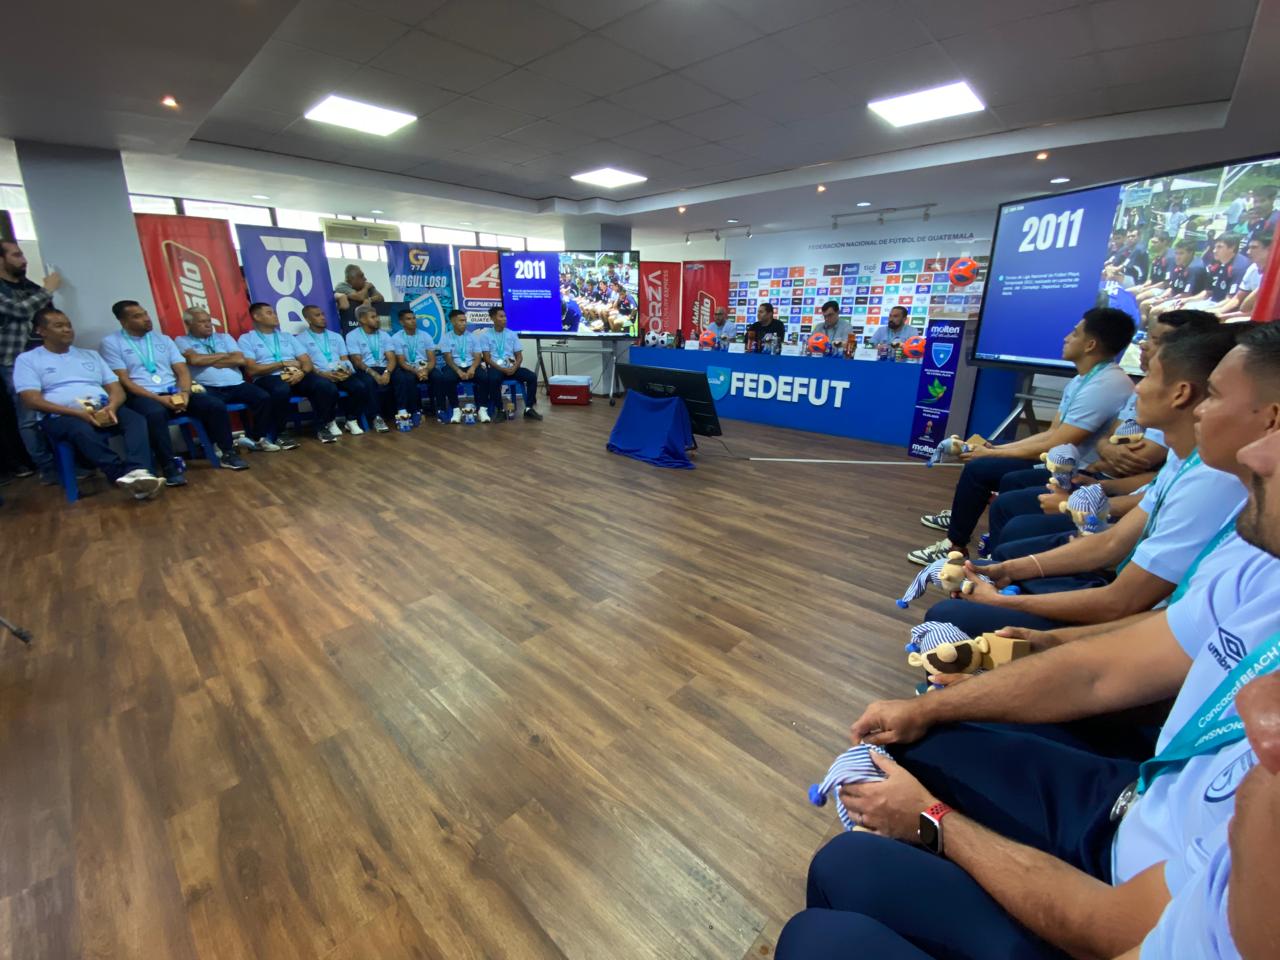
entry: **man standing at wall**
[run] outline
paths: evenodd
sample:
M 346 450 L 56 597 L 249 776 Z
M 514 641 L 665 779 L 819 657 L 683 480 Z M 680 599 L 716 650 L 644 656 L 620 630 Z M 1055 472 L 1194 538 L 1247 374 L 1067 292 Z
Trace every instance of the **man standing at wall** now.
M 42 287 L 27 277 L 28 262 L 19 245 L 12 240 L 0 240 L 0 377 L 11 397 L 23 443 L 43 482 L 54 485 L 57 481 L 53 458 L 38 428 L 35 412 L 26 409 L 20 402 L 14 387 L 14 365 L 17 357 L 24 349 L 33 335 L 32 322 L 36 312 L 52 303 L 52 296 L 62 282 L 55 272 L 46 277 Z

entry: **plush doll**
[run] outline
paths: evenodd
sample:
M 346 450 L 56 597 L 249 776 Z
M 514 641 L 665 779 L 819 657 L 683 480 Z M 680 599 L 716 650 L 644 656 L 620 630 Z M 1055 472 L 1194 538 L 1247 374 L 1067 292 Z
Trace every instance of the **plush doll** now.
M 926 466 L 930 467 L 939 463 L 954 461 L 963 453 L 971 452 L 975 447 L 986 445 L 986 440 L 978 434 L 974 434 L 966 441 L 961 441 L 958 435 L 954 435 L 944 440 L 937 445 L 930 459 L 926 462 Z
M 1115 433 L 1110 438 L 1110 443 L 1117 445 L 1127 445 L 1137 443 L 1143 439 L 1145 432 L 1141 425 L 1135 420 L 1129 418 L 1118 426 Z
M 885 776 L 871 758 L 872 751 L 888 757 L 888 752 L 876 745 L 862 744 L 845 751 L 836 758 L 821 783 L 809 786 L 809 801 L 817 807 L 824 807 L 830 794 L 837 793 L 840 786 L 849 783 L 862 783 L 883 780 Z M 859 830 L 863 829 L 854 823 L 846 807 L 837 797 L 837 814 L 847 830 Z
M 1070 491 L 1076 470 L 1080 464 L 1080 451 L 1078 447 L 1072 444 L 1061 444 L 1040 455 L 1041 461 L 1045 463 L 1052 475 L 1052 480 L 1062 491 Z
M 1080 534 L 1085 536 L 1101 532 L 1107 528 L 1110 513 L 1109 500 L 1098 483 L 1076 489 L 1066 501 L 1059 504 L 1059 511 L 1070 514 Z
M 949 623 L 925 622 L 911 629 L 912 640 L 906 645 L 909 666 L 925 669 L 926 675 L 943 674 L 976 674 L 1019 658 L 1030 652 L 1030 643 L 1025 640 L 1002 637 L 994 633 L 986 633 L 976 639 L 972 639 Z
M 951 551 L 945 559 L 935 560 L 920 572 L 901 598 L 896 603 L 899 608 L 906 609 L 911 601 L 922 596 L 930 583 L 937 584 L 948 596 L 957 591 L 967 594 L 972 592 L 974 585 L 965 578 L 964 568 L 965 556 L 961 551 Z

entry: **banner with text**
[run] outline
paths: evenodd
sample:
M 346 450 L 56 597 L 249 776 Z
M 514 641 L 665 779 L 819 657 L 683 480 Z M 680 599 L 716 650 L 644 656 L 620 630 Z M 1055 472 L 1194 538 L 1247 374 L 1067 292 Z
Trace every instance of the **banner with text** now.
M 440 244 L 424 244 L 399 241 L 386 241 L 390 282 L 402 300 L 406 301 L 418 320 L 419 329 L 430 336 L 436 343 L 440 343 L 447 326 L 447 318 L 455 303 L 452 269 L 449 246 Z
M 162 333 L 174 337 L 186 334 L 181 312 L 189 308 L 200 308 L 210 312 L 215 332 L 224 332 L 236 337 L 251 328 L 248 312 L 249 300 L 233 244 L 228 220 L 153 214 L 135 214 L 135 221 Z
M 453 247 L 453 255 L 458 306 L 467 312 L 469 324 L 489 324 L 489 308 L 503 306 L 499 256 L 501 251 L 497 248 Z
M 956 376 L 961 356 L 964 331 L 964 321 L 947 319 L 933 319 L 927 325 L 925 353 L 921 365 L 919 383 L 908 448 L 908 456 L 928 460 L 940 442 L 946 438 L 946 429 L 955 390 Z
M 675 334 L 680 324 L 680 305 L 682 264 L 674 262 L 643 261 L 640 266 L 639 305 L 640 318 L 639 335 L 641 341 L 651 334 L 660 337 L 666 334 Z
M 685 340 L 697 340 L 706 324 L 711 322 L 717 309 L 728 308 L 731 261 L 727 260 L 684 261 L 681 319 L 682 334 Z
M 341 331 L 322 232 L 238 224 L 236 230 L 240 243 L 240 254 L 250 298 L 271 304 L 278 316 L 282 330 L 295 335 L 308 329 L 301 310 L 309 304 L 323 308 L 328 328 Z

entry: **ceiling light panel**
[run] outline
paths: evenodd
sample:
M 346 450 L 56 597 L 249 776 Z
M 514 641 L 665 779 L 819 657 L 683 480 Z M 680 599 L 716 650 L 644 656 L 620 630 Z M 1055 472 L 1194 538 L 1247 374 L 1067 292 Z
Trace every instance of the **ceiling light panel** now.
M 417 116 L 353 100 L 336 95 L 331 95 L 306 113 L 306 118 L 316 121 L 345 127 L 373 135 L 386 136 L 415 121 Z
M 985 106 L 966 82 L 959 82 L 890 98 L 868 102 L 868 107 L 896 128 L 985 110 Z
M 626 186 L 645 182 L 647 177 L 609 167 L 605 167 L 595 170 L 572 175 L 572 180 L 608 189 L 614 189 Z

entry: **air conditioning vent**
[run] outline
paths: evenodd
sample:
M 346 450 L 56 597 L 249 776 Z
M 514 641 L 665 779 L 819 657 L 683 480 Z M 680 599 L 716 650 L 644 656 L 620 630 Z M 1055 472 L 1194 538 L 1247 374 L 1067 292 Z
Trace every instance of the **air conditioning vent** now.
M 341 242 L 361 244 L 380 244 L 387 240 L 400 240 L 400 231 L 398 226 L 393 224 L 375 223 L 337 219 L 323 219 L 321 223 L 325 240 L 329 242 Z

